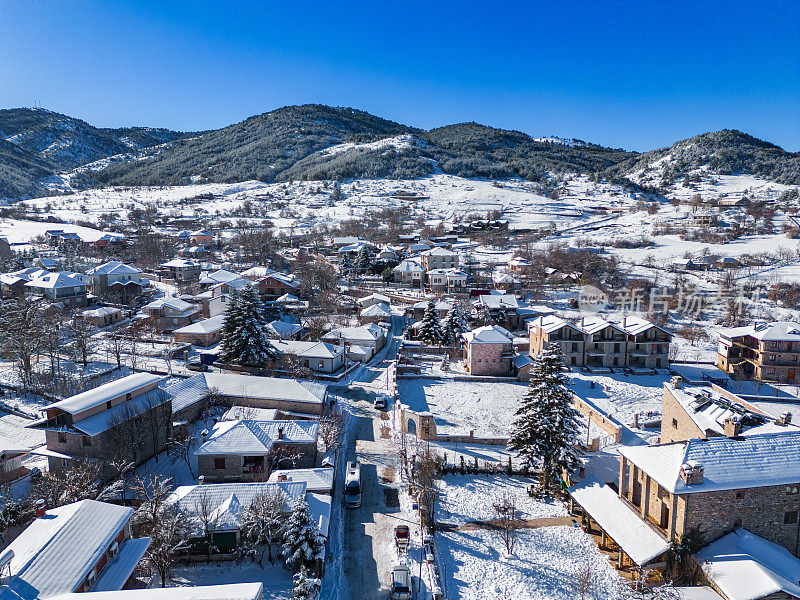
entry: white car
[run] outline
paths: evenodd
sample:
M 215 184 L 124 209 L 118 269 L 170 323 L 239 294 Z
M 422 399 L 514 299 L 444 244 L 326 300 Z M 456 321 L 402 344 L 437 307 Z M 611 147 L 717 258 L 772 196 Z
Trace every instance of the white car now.
M 391 600 L 412 600 L 411 575 L 410 568 L 406 565 L 398 565 L 393 568 L 392 575 L 392 580 L 390 596 Z

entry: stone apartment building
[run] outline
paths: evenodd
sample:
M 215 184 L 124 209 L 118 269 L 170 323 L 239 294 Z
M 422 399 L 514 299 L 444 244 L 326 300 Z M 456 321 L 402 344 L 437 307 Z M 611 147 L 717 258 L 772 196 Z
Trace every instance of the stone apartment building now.
M 199 281 L 201 268 L 199 264 L 191 260 L 176 258 L 160 265 L 160 269 L 165 276 L 179 283 L 190 283 Z
M 511 376 L 513 372 L 512 361 L 514 357 L 513 342 L 513 336 L 505 329 L 495 325 L 481 327 L 472 331 L 462 334 L 465 344 L 465 368 L 469 374 L 477 376 Z
M 528 324 L 531 356 L 535 356 L 551 343 L 559 344 L 564 354 L 565 364 L 569 366 L 604 368 L 660 369 L 667 368 L 671 335 L 666 329 L 639 317 L 628 317 L 614 321 L 599 317 L 583 318 L 573 324 L 553 314 L 535 319 Z
M 785 382 L 796 382 L 800 377 L 800 323 L 792 322 L 773 322 L 771 323 L 719 330 L 717 361 L 718 368 L 735 376 L 766 381 Z
M 165 449 L 167 440 L 171 432 L 172 410 L 170 399 L 158 386 L 163 377 L 146 373 L 135 373 L 49 405 L 42 410 L 44 417 L 29 426 L 44 430 L 50 472 L 61 472 L 69 467 L 71 462 L 77 459 L 88 459 L 106 461 L 122 456 L 139 464 Z
M 800 555 L 800 432 L 788 429 L 780 433 L 770 433 L 731 438 L 724 436 L 651 446 L 622 446 L 620 452 L 619 497 L 668 542 L 678 542 L 692 529 L 704 531 L 705 542 L 711 542 L 740 527 L 783 547 L 796 556 Z
M 766 413 L 730 391 L 715 385 L 685 386 L 681 377 L 673 377 L 672 381 L 664 384 L 660 442 L 665 443 L 679 442 L 691 439 L 706 439 L 714 437 L 748 435 L 767 433 L 777 433 L 789 430 L 800 430 L 792 421 L 792 413 L 784 412 L 773 415 Z

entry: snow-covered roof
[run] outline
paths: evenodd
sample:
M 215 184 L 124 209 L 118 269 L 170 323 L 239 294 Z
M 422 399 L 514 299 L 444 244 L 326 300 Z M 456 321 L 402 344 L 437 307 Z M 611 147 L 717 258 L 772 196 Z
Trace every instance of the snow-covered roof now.
M 268 341 L 279 353 L 310 358 L 335 358 L 342 354 L 343 350 L 340 347 L 324 342 L 298 341 L 292 340 L 272 339 Z
M 669 392 L 683 408 L 687 414 L 703 432 L 711 431 L 719 435 L 724 435 L 724 425 L 727 418 L 736 418 L 741 424 L 743 434 L 781 433 L 791 429 L 800 430 L 796 424 L 783 425 L 775 424 L 775 419 L 769 415 L 745 405 L 744 401 L 735 403 L 730 397 L 721 394 L 712 388 L 705 386 L 696 386 L 677 389 L 667 383 L 665 386 Z
M 144 556 L 151 542 L 151 538 L 135 538 L 124 540 L 120 545 L 116 555 L 103 569 L 102 573 L 90 591 L 111 591 L 120 590 L 127 582 L 136 567 Z
M 393 268 L 393 272 L 400 273 L 419 273 L 424 272 L 424 270 L 417 260 L 407 259 L 400 262 L 397 266 Z
M 279 320 L 275 320 L 268 323 L 265 328 L 269 333 L 273 333 L 278 337 L 282 339 L 294 336 L 302 330 L 302 326 L 296 323 L 291 323 Z
M 612 489 L 594 477 L 590 476 L 570 488 L 568 492 L 580 506 L 584 508 L 597 523 L 622 549 L 637 565 L 644 566 L 670 549 L 670 543 L 657 533 L 630 508 L 626 505 Z
M 175 267 L 179 268 L 184 267 L 195 267 L 199 266 L 196 262 L 189 260 L 176 258 L 161 264 L 162 267 Z
M 198 308 L 194 305 L 178 298 L 159 298 L 149 303 L 142 308 L 145 310 L 159 310 L 166 306 L 182 313 L 192 309 Z
M 53 289 L 69 287 L 87 287 L 86 283 L 65 273 L 60 272 L 56 273 L 47 273 L 38 278 L 30 280 L 25 286 L 46 289 Z
M 391 309 L 389 305 L 382 303 L 377 303 L 379 304 L 374 304 L 364 309 L 360 313 L 360 315 L 366 317 L 386 317 L 391 316 Z
M 333 489 L 335 470 L 329 466 L 324 468 L 293 469 L 281 470 L 276 470 L 271 473 L 268 482 L 289 481 L 297 482 L 300 481 L 305 482 L 307 491 L 312 492 L 329 492 Z
M 284 482 L 274 483 L 259 482 L 255 483 L 226 483 L 180 486 L 165 500 L 166 504 L 175 505 L 195 520 L 195 528 L 198 533 L 202 532 L 202 524 L 197 521 L 197 514 L 204 510 L 219 510 L 217 514 L 223 521 L 215 524 L 215 530 L 234 530 L 239 528 L 241 509 L 246 510 L 255 498 L 274 488 L 282 492 L 284 499 L 284 512 L 289 513 L 297 501 L 305 495 L 307 485 L 303 482 Z
M 323 536 L 327 538 L 329 530 L 330 519 L 332 504 L 332 497 L 327 494 L 307 493 L 306 498 L 312 518 Z
M 98 307 L 100 308 L 84 310 L 81 314 L 85 317 L 101 317 L 121 313 L 121 309 L 114 307 Z
M 79 587 L 91 569 L 103 555 L 133 514 L 133 509 L 91 500 L 85 500 L 48 510 L 45 517 L 36 518 L 8 547 L 15 553 L 10 563 L 11 578 L 4 583 L 12 594 L 8 597 L 30 600 L 72 592 Z
M 78 413 L 102 404 L 113 399 L 135 391 L 140 388 L 162 380 L 161 376 L 148 373 L 135 373 L 122 378 L 115 380 L 49 405 L 45 408 L 56 408 L 72 414 Z
M 215 389 L 223 396 L 245 398 L 282 400 L 314 404 L 320 404 L 325 398 L 327 386 L 318 382 L 302 381 L 291 379 L 253 376 L 228 373 L 209 373 L 198 375 L 204 379 L 207 387 Z
M 683 442 L 653 446 L 620 446 L 620 453 L 655 480 L 669 492 L 680 494 L 781 485 L 797 482 L 800 471 L 800 431 L 795 430 L 779 433 L 753 435 L 743 438 L 713 437 L 705 440 L 691 439 Z M 703 465 L 703 483 L 689 485 L 680 477 L 681 467 L 686 463 Z
M 485 294 L 478 297 L 481 305 L 489 309 L 505 309 L 510 308 L 515 309 L 523 305 L 514 294 Z
M 240 278 L 240 275 L 232 272 L 220 269 L 210 273 L 205 274 L 199 281 L 200 284 L 210 284 L 223 283 L 238 279 Z
M 103 411 L 73 423 L 73 428 L 89 436 L 95 436 L 111 428 L 119 417 L 127 420 L 134 415 L 141 414 L 169 400 L 168 396 L 158 389 L 135 397 Z
M 441 247 L 435 247 L 422 253 L 427 256 L 440 256 L 445 257 L 458 256 L 458 253 L 451 251 Z
M 347 340 L 353 342 L 366 341 L 373 342 L 383 336 L 385 332 L 377 325 L 372 323 L 367 325 L 356 327 L 345 327 L 332 330 L 320 338 L 323 340 Z
M 800 341 L 800 323 L 788 321 L 782 321 L 778 322 L 773 322 L 763 325 L 754 325 L 732 328 L 723 328 L 718 331 L 721 337 L 729 339 L 737 337 L 750 336 L 756 339 L 764 341 Z
M 730 600 L 755 600 L 783 592 L 793 597 L 800 597 L 800 560 L 784 548 L 766 540 L 741 528 L 740 527 L 702 549 L 697 555 L 703 571 L 710 581 Z
M 162 382 L 160 387 L 170 396 L 172 403 L 172 410 L 173 414 L 178 412 L 204 399 L 209 393 L 209 389 L 206 383 L 205 377 L 203 373 L 184 379 L 166 379 Z
M 92 592 L 89 600 L 258 600 L 262 597 L 263 583 L 239 583 L 237 584 L 210 585 L 179 587 L 138 589 L 96 592 Z M 54 596 L 49 600 L 86 600 L 86 593 L 70 593 Z
M 283 303 L 292 303 L 299 302 L 300 299 L 296 296 L 290 293 L 286 293 L 276 299 L 276 302 Z
M 513 336 L 508 330 L 496 325 L 490 325 L 481 327 L 469 332 L 462 334 L 463 338 L 469 343 L 511 344 L 513 340 Z
M 574 325 L 555 315 L 550 315 L 546 316 L 540 317 L 528 322 L 528 328 L 541 328 L 546 333 L 551 333 L 565 327 L 569 327 L 580 331 L 580 329 Z
M 235 405 L 226 411 L 220 420 L 225 421 L 247 420 L 268 421 L 276 420 L 278 409 L 273 409 Z
M 591 335 L 602 331 L 609 327 L 626 334 L 624 329 L 620 325 L 607 320 L 599 316 L 594 316 L 592 317 L 587 317 L 581 320 L 580 327 L 585 333 Z
M 207 440 L 195 451 L 196 455 L 238 454 L 265 455 L 270 451 L 275 442 L 280 440 L 284 443 L 316 443 L 319 423 L 315 421 L 265 421 L 243 420 L 241 421 L 221 421 L 214 426 Z
M 201 320 L 181 328 L 175 330 L 173 334 L 190 334 L 194 335 L 211 333 L 222 330 L 225 318 L 224 314 Z
M 118 261 L 109 261 L 88 271 L 88 275 L 97 274 L 138 274 L 143 272 L 139 269 Z
M 366 304 L 375 303 L 379 303 L 390 304 L 391 302 L 390 298 L 384 295 L 376 293 L 374 293 L 367 296 L 358 299 L 357 303 L 362 306 Z

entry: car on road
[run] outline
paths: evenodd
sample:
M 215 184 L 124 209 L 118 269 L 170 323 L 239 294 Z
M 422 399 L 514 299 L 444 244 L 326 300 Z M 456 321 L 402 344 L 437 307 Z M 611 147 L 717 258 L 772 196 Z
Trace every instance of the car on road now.
M 344 494 L 344 503 L 347 508 L 357 508 L 361 506 L 361 471 L 360 464 L 355 461 L 348 461 L 347 465 L 345 483 L 343 494 Z
M 390 595 L 391 600 L 412 600 L 411 577 L 410 568 L 406 565 L 396 565 L 392 571 L 392 579 Z
M 189 362 L 186 367 L 188 370 L 201 372 L 205 372 L 209 371 L 209 367 L 205 364 L 199 362 Z
M 380 410 L 387 410 L 388 406 L 388 398 L 384 395 L 380 395 L 375 398 L 373 405 L 375 409 Z

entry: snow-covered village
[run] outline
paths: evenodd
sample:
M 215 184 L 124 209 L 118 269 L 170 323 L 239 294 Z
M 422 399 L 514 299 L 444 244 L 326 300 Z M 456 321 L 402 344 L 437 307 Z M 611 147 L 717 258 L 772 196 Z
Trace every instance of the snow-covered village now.
M 0 600 L 800 600 L 800 112 L 795 75 L 800 71 L 800 4 L 777 1 L 697 4 L 696 24 L 675 4 L 599 2 L 510 4 L 478 2 L 429 10 L 442 29 L 432 36 L 410 3 L 372 7 L 356 2 L 182 4 L 7 1 L 0 8 L 19 65 L 0 65 L 0 105 L 46 104 L 0 110 Z M 648 56 L 648 77 L 663 75 L 675 89 L 642 80 L 641 65 L 619 37 Z M 465 68 L 491 61 L 481 102 Z M 662 55 L 665 30 L 680 31 L 688 47 Z M 574 24 L 574 48 L 565 49 L 563 19 Z M 578 92 L 563 86 L 578 72 L 586 79 Z M 725 13 L 731 31 L 706 25 Z M 593 75 L 620 88 L 592 87 Z

